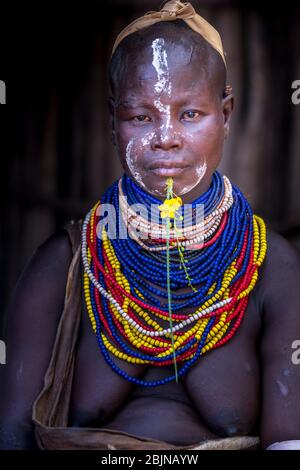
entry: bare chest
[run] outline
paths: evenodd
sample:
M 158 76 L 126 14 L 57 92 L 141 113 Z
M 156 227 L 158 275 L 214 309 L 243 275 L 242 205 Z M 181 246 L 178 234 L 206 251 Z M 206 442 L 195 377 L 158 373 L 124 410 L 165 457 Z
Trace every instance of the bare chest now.
M 137 410 L 144 397 L 147 407 L 143 406 L 141 410 L 143 420 L 152 423 L 155 407 L 168 401 L 179 411 L 187 414 L 184 419 L 199 422 L 217 435 L 223 436 L 249 432 L 256 422 L 259 406 L 260 375 L 256 347 L 257 340 L 261 326 L 255 296 L 250 296 L 249 302 L 244 319 L 236 335 L 225 345 L 200 357 L 198 361 L 178 383 L 173 382 L 150 389 L 138 386 L 121 378 L 105 361 L 99 348 L 85 311 L 83 315 L 75 365 L 70 412 L 70 425 L 85 426 L 106 426 L 111 422 L 118 428 L 118 422 L 125 432 L 131 416 L 134 421 L 138 422 Z M 164 368 L 147 367 L 128 364 L 111 356 L 116 364 L 130 375 L 145 380 L 159 380 L 173 373 L 172 367 Z M 177 420 L 176 414 L 172 413 L 170 417 L 166 415 L 167 427 L 172 426 L 172 422 Z

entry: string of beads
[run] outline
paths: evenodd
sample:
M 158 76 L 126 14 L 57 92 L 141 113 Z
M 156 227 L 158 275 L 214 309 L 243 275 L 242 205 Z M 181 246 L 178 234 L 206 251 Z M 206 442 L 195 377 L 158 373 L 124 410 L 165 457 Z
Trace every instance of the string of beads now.
M 142 385 L 152 387 L 175 380 L 175 374 L 158 381 L 146 381 L 129 375 L 114 362 L 113 357 L 135 364 L 143 364 L 160 367 L 172 364 L 174 347 L 176 364 L 180 365 L 177 376 L 183 376 L 202 355 L 227 343 L 237 331 L 242 321 L 248 302 L 249 295 L 258 280 L 258 269 L 264 260 L 266 252 L 266 231 L 264 221 L 252 213 L 251 207 L 241 191 L 226 178 L 215 172 L 210 188 L 193 203 L 186 230 L 181 231 L 180 238 L 172 231 L 173 246 L 184 246 L 185 259 L 195 290 L 189 287 L 177 253 L 174 248 L 170 263 L 170 283 L 172 290 L 172 332 L 168 320 L 168 309 L 166 285 L 166 251 L 163 247 L 165 227 L 158 214 L 158 222 L 153 228 L 145 217 L 135 214 L 131 209 L 132 204 L 143 204 L 148 211 L 155 205 L 161 205 L 160 201 L 144 191 L 125 175 L 108 189 L 101 199 L 87 214 L 82 226 L 82 259 L 84 270 L 83 281 L 86 306 L 102 355 L 113 370 L 127 380 Z M 109 237 L 104 216 L 100 210 L 109 203 L 115 208 L 117 233 L 124 221 L 129 233 L 134 234 L 139 226 L 143 235 L 151 235 L 142 243 L 135 238 Z M 195 210 L 199 204 L 204 204 L 204 220 L 201 227 L 192 228 Z M 125 218 L 128 213 L 134 222 L 133 227 Z M 171 334 L 175 340 L 172 345 Z

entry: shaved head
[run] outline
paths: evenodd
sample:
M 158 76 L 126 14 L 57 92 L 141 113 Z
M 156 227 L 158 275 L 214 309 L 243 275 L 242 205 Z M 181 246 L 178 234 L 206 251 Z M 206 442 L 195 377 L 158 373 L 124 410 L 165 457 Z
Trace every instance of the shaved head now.
M 127 80 L 130 72 L 130 65 L 133 60 L 147 61 L 147 50 L 152 41 L 159 37 L 163 37 L 168 49 L 176 48 L 180 53 L 181 56 L 185 56 L 186 65 L 193 61 L 197 63 L 199 74 L 213 84 L 218 95 L 223 99 L 226 82 L 226 68 L 222 58 L 218 52 L 200 35 L 194 31 L 182 20 L 177 20 L 168 22 L 160 22 L 138 31 L 124 38 L 117 48 L 112 57 L 109 66 L 109 80 L 113 96 L 116 97 L 118 93 L 118 86 L 122 81 Z

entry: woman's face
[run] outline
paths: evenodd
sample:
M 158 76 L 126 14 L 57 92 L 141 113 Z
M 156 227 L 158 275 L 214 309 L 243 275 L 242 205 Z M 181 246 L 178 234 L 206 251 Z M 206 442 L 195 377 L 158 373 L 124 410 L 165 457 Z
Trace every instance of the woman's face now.
M 196 198 L 208 188 L 213 174 L 221 159 L 225 132 L 232 106 L 232 97 L 222 100 L 216 86 L 208 78 L 208 72 L 199 60 L 199 55 L 189 53 L 185 47 L 174 43 L 169 45 L 161 36 L 150 42 L 148 49 L 130 56 L 122 70 L 115 99 L 111 99 L 110 106 L 112 117 L 114 139 L 120 160 L 125 171 L 142 188 L 161 199 L 165 198 L 166 179 L 172 176 L 174 184 L 174 192 L 188 202 Z

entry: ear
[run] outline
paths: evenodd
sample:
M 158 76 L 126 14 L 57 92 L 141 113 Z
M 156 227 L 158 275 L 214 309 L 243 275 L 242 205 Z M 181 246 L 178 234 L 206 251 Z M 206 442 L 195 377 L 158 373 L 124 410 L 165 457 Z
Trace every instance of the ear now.
M 115 101 L 113 97 L 109 97 L 108 101 L 109 113 L 109 117 L 111 132 L 111 140 L 114 146 L 116 145 L 115 130 Z
M 224 119 L 224 133 L 226 139 L 229 133 L 229 124 L 234 105 L 234 98 L 232 94 L 229 94 L 222 99 L 222 111 Z

